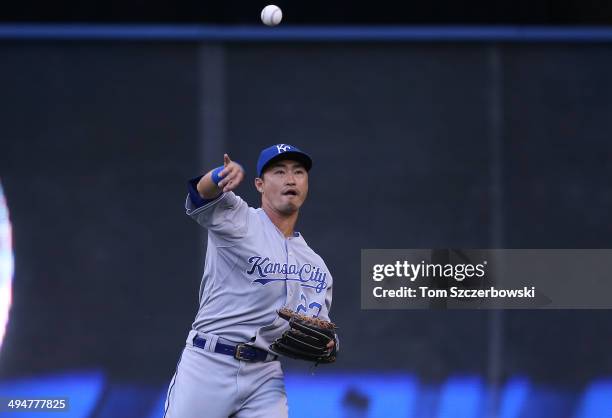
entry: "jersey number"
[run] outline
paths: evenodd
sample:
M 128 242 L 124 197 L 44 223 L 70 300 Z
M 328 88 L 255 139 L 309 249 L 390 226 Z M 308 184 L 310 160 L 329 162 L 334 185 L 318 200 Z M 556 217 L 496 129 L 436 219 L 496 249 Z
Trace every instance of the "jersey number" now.
M 304 312 L 304 315 L 308 315 L 308 311 L 311 310 L 316 310 L 316 313 L 312 314 L 312 317 L 318 317 L 322 308 L 322 305 L 316 302 L 313 302 L 309 304 L 304 294 L 301 294 L 300 298 L 303 303 L 299 304 L 296 310 L 297 313 Z

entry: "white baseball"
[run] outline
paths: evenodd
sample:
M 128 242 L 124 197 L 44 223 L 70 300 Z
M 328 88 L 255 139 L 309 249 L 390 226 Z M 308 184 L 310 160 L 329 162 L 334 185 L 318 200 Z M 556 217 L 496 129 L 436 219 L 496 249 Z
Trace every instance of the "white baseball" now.
M 278 6 L 274 5 L 268 5 L 264 7 L 261 13 L 261 19 L 264 24 L 268 26 L 276 26 L 281 22 L 282 18 L 282 11 Z

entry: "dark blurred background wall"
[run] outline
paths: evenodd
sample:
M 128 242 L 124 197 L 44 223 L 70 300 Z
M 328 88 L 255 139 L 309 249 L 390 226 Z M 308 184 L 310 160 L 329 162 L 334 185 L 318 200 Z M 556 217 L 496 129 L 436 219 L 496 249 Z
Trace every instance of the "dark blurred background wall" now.
M 257 154 L 262 147 L 279 142 L 297 144 L 314 156 L 310 196 L 298 225 L 309 244 L 323 256 L 335 277 L 333 317 L 340 325 L 344 348 L 338 368 L 415 371 L 424 380 L 438 380 L 458 371 L 487 375 L 494 368 L 500 376 L 526 374 L 537 380 L 573 383 L 612 373 L 610 313 L 606 311 L 507 311 L 502 313 L 473 311 L 360 311 L 359 260 L 361 248 L 495 247 L 508 248 L 609 248 L 612 241 L 611 213 L 612 51 L 611 44 L 375 43 L 234 43 L 226 44 L 106 42 L 4 42 L 0 44 L 1 125 L 0 172 L 13 223 L 16 264 L 13 307 L 0 363 L 1 376 L 15 376 L 68 368 L 102 367 L 114 376 L 168 381 L 196 311 L 205 237 L 197 225 L 184 216 L 185 180 L 221 162 L 224 149 L 247 168 L 248 179 L 238 192 L 254 207 L 259 203 L 252 182 Z

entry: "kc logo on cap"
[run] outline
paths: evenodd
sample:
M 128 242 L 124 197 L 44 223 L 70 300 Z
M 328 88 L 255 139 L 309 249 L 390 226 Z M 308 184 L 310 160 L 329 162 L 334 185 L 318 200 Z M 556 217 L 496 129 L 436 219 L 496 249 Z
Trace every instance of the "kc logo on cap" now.
M 309 171 L 312 165 L 312 160 L 309 155 L 292 145 L 282 143 L 280 144 L 276 144 L 262 150 L 259 156 L 257 164 L 257 175 L 261 177 L 265 167 L 273 162 L 283 158 L 298 161 L 303 164 L 307 171 Z

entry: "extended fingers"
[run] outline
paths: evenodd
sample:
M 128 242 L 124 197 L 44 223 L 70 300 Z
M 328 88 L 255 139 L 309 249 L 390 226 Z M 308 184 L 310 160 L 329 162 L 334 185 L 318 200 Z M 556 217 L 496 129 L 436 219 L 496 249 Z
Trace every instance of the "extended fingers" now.
M 224 167 L 219 174 L 222 178 L 223 177 L 231 171 L 238 169 L 242 170 L 242 166 L 239 164 L 231 160 L 228 154 L 224 154 Z
M 228 192 L 233 190 L 238 187 L 242 180 L 242 176 L 237 177 L 239 178 L 230 179 L 223 187 L 223 192 Z
M 224 169 L 220 171 L 219 176 L 223 179 L 219 184 L 221 185 L 225 180 L 226 184 L 228 180 L 234 177 L 241 169 L 241 168 L 238 164 L 234 163 L 232 163 L 224 168 Z
M 223 163 L 224 169 L 220 172 L 219 173 L 220 177 L 222 177 L 226 175 L 228 167 L 232 162 L 228 154 L 226 153 L 225 152 L 223 159 L 224 157 L 224 161 Z
M 225 192 L 230 191 L 234 189 L 240 184 L 244 177 L 244 173 L 242 167 L 238 164 L 233 162 L 229 166 L 224 169 L 220 174 L 222 179 L 217 186 Z

